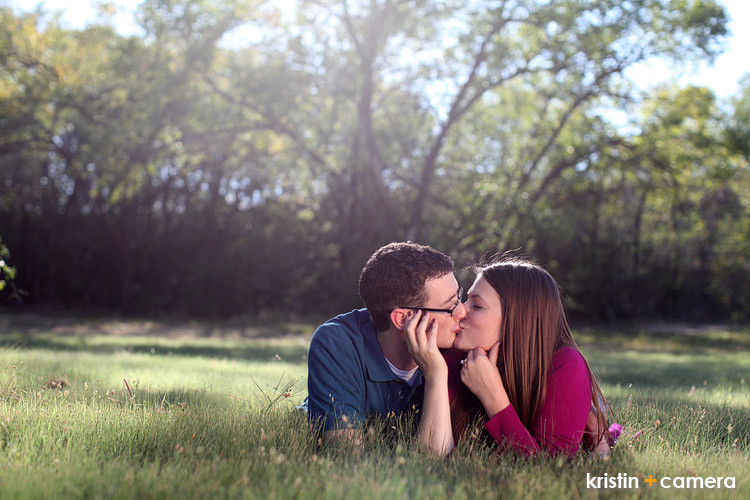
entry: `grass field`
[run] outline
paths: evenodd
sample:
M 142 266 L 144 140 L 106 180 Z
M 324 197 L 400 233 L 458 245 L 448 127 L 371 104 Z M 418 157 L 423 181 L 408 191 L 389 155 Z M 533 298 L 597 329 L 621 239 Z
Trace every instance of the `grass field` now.
M 630 435 L 622 439 L 607 462 L 581 456 L 571 460 L 540 458 L 529 460 L 497 455 L 475 442 L 465 442 L 448 460 L 424 455 L 414 441 L 408 422 L 387 421 L 366 436 L 365 451 L 356 457 L 336 447 L 321 446 L 295 408 L 306 394 L 306 348 L 314 325 L 271 323 L 254 327 L 67 320 L 31 320 L 0 316 L 0 499 L 31 498 L 374 498 L 379 499 L 468 498 L 749 498 L 750 489 L 750 329 L 660 327 L 648 329 L 579 329 L 574 332 L 586 355 L 602 379 L 604 392 Z M 647 478 L 734 477 L 734 488 L 702 489 L 665 488 L 642 481 Z M 590 477 L 617 477 L 617 473 L 637 478 L 639 489 L 587 489 Z

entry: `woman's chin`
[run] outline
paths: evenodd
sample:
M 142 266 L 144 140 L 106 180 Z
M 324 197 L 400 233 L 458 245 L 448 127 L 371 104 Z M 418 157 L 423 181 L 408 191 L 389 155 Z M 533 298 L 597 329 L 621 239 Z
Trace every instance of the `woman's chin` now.
M 487 346 L 477 345 L 473 345 L 462 342 L 460 338 L 460 334 L 456 338 L 453 345 L 453 349 L 468 353 L 474 349 L 479 348 L 483 349 L 488 354 L 493 345 Z
M 455 340 L 452 348 L 463 352 L 468 352 L 470 351 L 475 347 L 467 346 L 462 342 L 460 340 L 458 336 L 457 336 Z

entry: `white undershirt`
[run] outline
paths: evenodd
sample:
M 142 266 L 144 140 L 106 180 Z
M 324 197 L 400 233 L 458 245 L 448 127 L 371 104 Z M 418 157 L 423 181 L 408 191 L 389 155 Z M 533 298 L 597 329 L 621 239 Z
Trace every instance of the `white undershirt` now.
M 412 369 L 408 370 L 404 370 L 396 368 L 386 357 L 386 362 L 387 362 L 391 370 L 397 377 L 406 382 L 412 387 L 415 385 L 419 368 L 420 367 L 416 366 Z

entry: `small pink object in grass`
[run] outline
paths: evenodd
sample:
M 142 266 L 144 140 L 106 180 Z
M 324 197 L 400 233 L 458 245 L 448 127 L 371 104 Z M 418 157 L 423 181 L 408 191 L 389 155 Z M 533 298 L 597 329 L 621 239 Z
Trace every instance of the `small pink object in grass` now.
M 624 437 L 628 434 L 622 425 L 618 423 L 613 423 L 609 428 L 609 432 L 611 436 L 610 446 L 613 447 L 617 442 L 620 437 Z M 641 430 L 631 436 L 631 440 L 633 440 L 640 436 L 644 432 Z
M 615 445 L 623 431 L 623 426 L 618 423 L 612 423 L 608 429 L 611 436 L 610 443 L 609 443 L 611 447 Z

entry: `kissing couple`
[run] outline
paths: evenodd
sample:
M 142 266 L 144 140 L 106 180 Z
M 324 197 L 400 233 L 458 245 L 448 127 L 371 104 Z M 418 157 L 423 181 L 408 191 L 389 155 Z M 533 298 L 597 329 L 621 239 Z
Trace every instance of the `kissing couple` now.
M 453 259 L 430 247 L 410 242 L 391 243 L 378 249 L 366 263 L 359 278 L 359 294 L 366 308 L 339 315 L 317 328 L 311 340 L 308 355 L 308 383 L 307 414 L 311 424 L 322 431 L 325 440 L 343 442 L 360 449 L 363 429 L 368 419 L 417 413 L 419 441 L 429 450 L 446 456 L 475 429 L 483 433 L 500 449 L 529 456 L 541 453 L 572 457 L 582 449 L 608 455 L 618 424 L 607 428 L 608 407 L 593 373 L 572 336 L 557 283 L 547 271 L 532 262 L 516 257 L 502 257 L 475 269 L 476 279 L 467 294 L 455 279 Z

